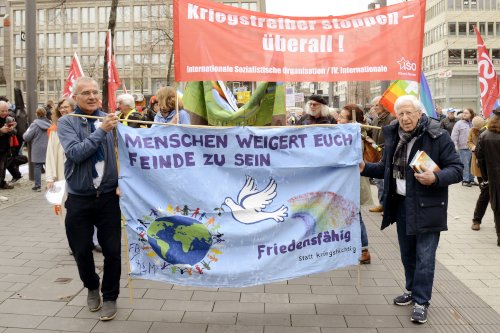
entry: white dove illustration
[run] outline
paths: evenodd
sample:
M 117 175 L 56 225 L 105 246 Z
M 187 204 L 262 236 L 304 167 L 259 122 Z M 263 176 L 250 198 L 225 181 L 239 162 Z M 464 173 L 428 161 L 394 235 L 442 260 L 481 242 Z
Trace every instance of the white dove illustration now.
M 224 202 L 230 209 L 235 220 L 241 223 L 247 224 L 251 224 L 263 221 L 269 219 L 273 219 L 277 222 L 283 222 L 284 218 L 288 216 L 287 212 L 288 208 L 284 205 L 275 211 L 271 212 L 262 211 L 264 208 L 270 204 L 276 196 L 277 185 L 275 180 L 271 178 L 268 184 L 264 190 L 258 191 L 253 178 L 247 175 L 245 184 L 239 192 L 236 203 L 232 198 L 227 197 Z

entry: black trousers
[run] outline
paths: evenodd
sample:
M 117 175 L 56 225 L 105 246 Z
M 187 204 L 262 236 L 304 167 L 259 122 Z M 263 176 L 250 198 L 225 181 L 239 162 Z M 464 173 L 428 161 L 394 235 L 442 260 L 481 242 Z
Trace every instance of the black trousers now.
M 485 214 L 487 207 L 489 203 L 490 196 L 489 195 L 489 186 L 487 185 L 485 186 L 480 186 L 480 193 L 478 198 L 476 204 L 472 221 L 475 223 L 481 224 L 483 218 Z M 478 182 L 481 184 L 483 180 L 482 179 L 481 177 L 478 177 Z
M 97 229 L 97 236 L 104 258 L 104 271 L 101 289 L 104 301 L 116 300 L 119 293 L 121 269 L 121 214 L 119 206 L 119 199 L 115 192 L 110 192 L 97 197 L 81 196 L 69 194 L 65 204 L 67 211 L 65 222 L 66 234 L 77 265 L 80 277 L 85 287 L 91 290 L 99 288 L 99 277 L 95 270 L 95 266 L 93 254 L 93 241 L 94 225 Z
M 7 152 L 0 152 L 0 187 L 5 185 L 5 176 L 7 164 Z

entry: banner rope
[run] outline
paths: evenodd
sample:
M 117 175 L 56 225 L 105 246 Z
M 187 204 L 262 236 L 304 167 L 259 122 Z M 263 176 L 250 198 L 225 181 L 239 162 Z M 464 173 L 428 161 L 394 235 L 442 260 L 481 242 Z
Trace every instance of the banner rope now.
M 122 119 L 118 119 L 121 123 L 126 121 L 130 123 L 149 124 L 154 124 L 166 126 L 181 126 L 197 128 L 208 128 L 206 127 L 214 128 L 218 128 L 239 127 L 237 126 L 218 126 L 198 125 L 176 124 L 168 123 L 164 123 L 149 121 L 135 120 L 127 119 L 129 120 Z M 275 128 L 294 127 L 298 128 L 305 127 L 310 127 L 315 126 L 326 127 L 337 126 L 341 124 L 317 124 L 313 125 L 304 125 L 282 126 L 253 126 L 259 128 Z M 78 117 L 94 119 L 104 119 L 104 117 L 98 116 L 91 116 L 71 113 L 66 116 L 71 116 Z M 377 129 L 381 130 L 381 127 L 363 124 L 359 124 L 362 128 Z

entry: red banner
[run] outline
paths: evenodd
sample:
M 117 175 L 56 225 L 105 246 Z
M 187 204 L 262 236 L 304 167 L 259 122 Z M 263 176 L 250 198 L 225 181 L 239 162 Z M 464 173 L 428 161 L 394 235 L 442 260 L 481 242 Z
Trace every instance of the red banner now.
M 477 46 L 478 50 L 477 52 L 478 68 L 482 109 L 484 117 L 488 118 L 493 110 L 496 101 L 500 96 L 499 83 L 497 75 L 490 58 L 489 53 L 486 47 L 478 29 L 474 26 L 477 38 Z
M 63 96 L 61 97 L 67 98 L 71 98 L 73 94 L 72 89 L 73 84 L 75 80 L 79 77 L 84 76 L 77 54 L 75 52 L 72 60 L 67 78 L 65 84 L 63 91 Z
M 425 0 L 415 0 L 361 13 L 335 17 L 288 17 L 255 12 L 204 0 L 174 0 L 174 38 L 175 72 L 177 81 L 223 80 L 228 81 L 330 81 L 405 80 L 420 81 L 425 10 Z

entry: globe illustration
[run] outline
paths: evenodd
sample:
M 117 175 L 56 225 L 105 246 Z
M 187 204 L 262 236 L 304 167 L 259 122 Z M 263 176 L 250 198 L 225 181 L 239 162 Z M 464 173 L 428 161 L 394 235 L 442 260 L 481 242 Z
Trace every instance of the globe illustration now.
M 148 240 L 152 248 L 156 254 L 167 262 L 174 265 L 179 264 L 184 264 L 193 265 L 201 261 L 206 255 L 212 244 L 212 237 L 205 225 L 194 219 L 184 216 L 176 216 L 163 217 L 156 219 L 155 222 L 151 223 L 147 230 Z

